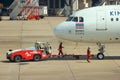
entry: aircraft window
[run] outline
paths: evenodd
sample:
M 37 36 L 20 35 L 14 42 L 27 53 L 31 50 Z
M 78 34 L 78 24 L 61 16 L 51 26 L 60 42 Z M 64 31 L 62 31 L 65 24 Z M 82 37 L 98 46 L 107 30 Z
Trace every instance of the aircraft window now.
M 111 18 L 111 22 L 112 21 L 115 19 Z
M 119 18 L 116 18 L 116 21 L 119 21 Z
M 71 21 L 73 18 L 74 17 L 70 17 L 65 21 Z
M 79 22 L 84 22 L 84 21 L 83 17 L 79 17 Z
M 78 17 L 74 17 L 72 20 L 72 21 L 77 22 L 78 22 Z

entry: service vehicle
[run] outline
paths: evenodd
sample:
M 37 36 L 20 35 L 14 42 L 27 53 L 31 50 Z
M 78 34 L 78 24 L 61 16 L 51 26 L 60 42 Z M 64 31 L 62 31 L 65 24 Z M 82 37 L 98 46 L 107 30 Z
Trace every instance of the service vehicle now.
M 51 57 L 52 53 L 51 51 L 51 47 L 49 43 L 47 42 L 35 42 L 34 46 L 32 47 L 22 49 L 12 50 L 10 49 L 8 52 L 7 50 L 6 57 L 9 61 L 20 62 L 25 60 L 29 61 L 27 60 L 31 60 L 38 61 L 42 59 L 46 59 L 50 57 Z

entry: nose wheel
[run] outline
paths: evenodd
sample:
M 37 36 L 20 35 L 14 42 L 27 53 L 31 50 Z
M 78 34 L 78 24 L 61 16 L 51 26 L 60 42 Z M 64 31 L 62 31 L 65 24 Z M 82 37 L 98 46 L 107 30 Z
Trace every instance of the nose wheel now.
M 98 51 L 99 51 L 97 55 L 97 59 L 102 60 L 104 59 L 104 54 L 103 53 L 105 52 L 104 47 L 105 49 L 105 45 L 100 43 L 97 43 L 98 47 L 99 47 Z
M 97 55 L 97 59 L 102 60 L 104 59 L 104 54 L 102 53 L 98 53 Z

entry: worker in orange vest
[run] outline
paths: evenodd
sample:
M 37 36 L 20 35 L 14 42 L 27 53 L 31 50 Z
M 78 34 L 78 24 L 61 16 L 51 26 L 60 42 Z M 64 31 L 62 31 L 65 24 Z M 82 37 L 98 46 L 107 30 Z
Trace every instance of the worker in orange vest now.
M 62 58 L 63 56 L 63 52 L 62 48 L 65 48 L 62 46 L 62 42 L 60 42 L 58 50 L 59 51 L 58 56 L 59 58 L 61 54 Z
M 91 56 L 92 58 L 91 53 L 90 47 L 88 47 L 87 52 L 87 60 L 90 64 Z

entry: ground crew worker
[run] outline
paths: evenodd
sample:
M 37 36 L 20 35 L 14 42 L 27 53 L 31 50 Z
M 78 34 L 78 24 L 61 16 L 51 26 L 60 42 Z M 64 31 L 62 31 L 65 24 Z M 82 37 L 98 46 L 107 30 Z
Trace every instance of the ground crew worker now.
M 62 58 L 63 56 L 63 52 L 62 48 L 65 48 L 62 46 L 62 42 L 60 42 L 58 50 L 59 51 L 58 56 L 59 58 L 61 54 Z
M 91 55 L 91 52 L 90 47 L 88 47 L 87 52 L 87 60 L 90 64 Z

